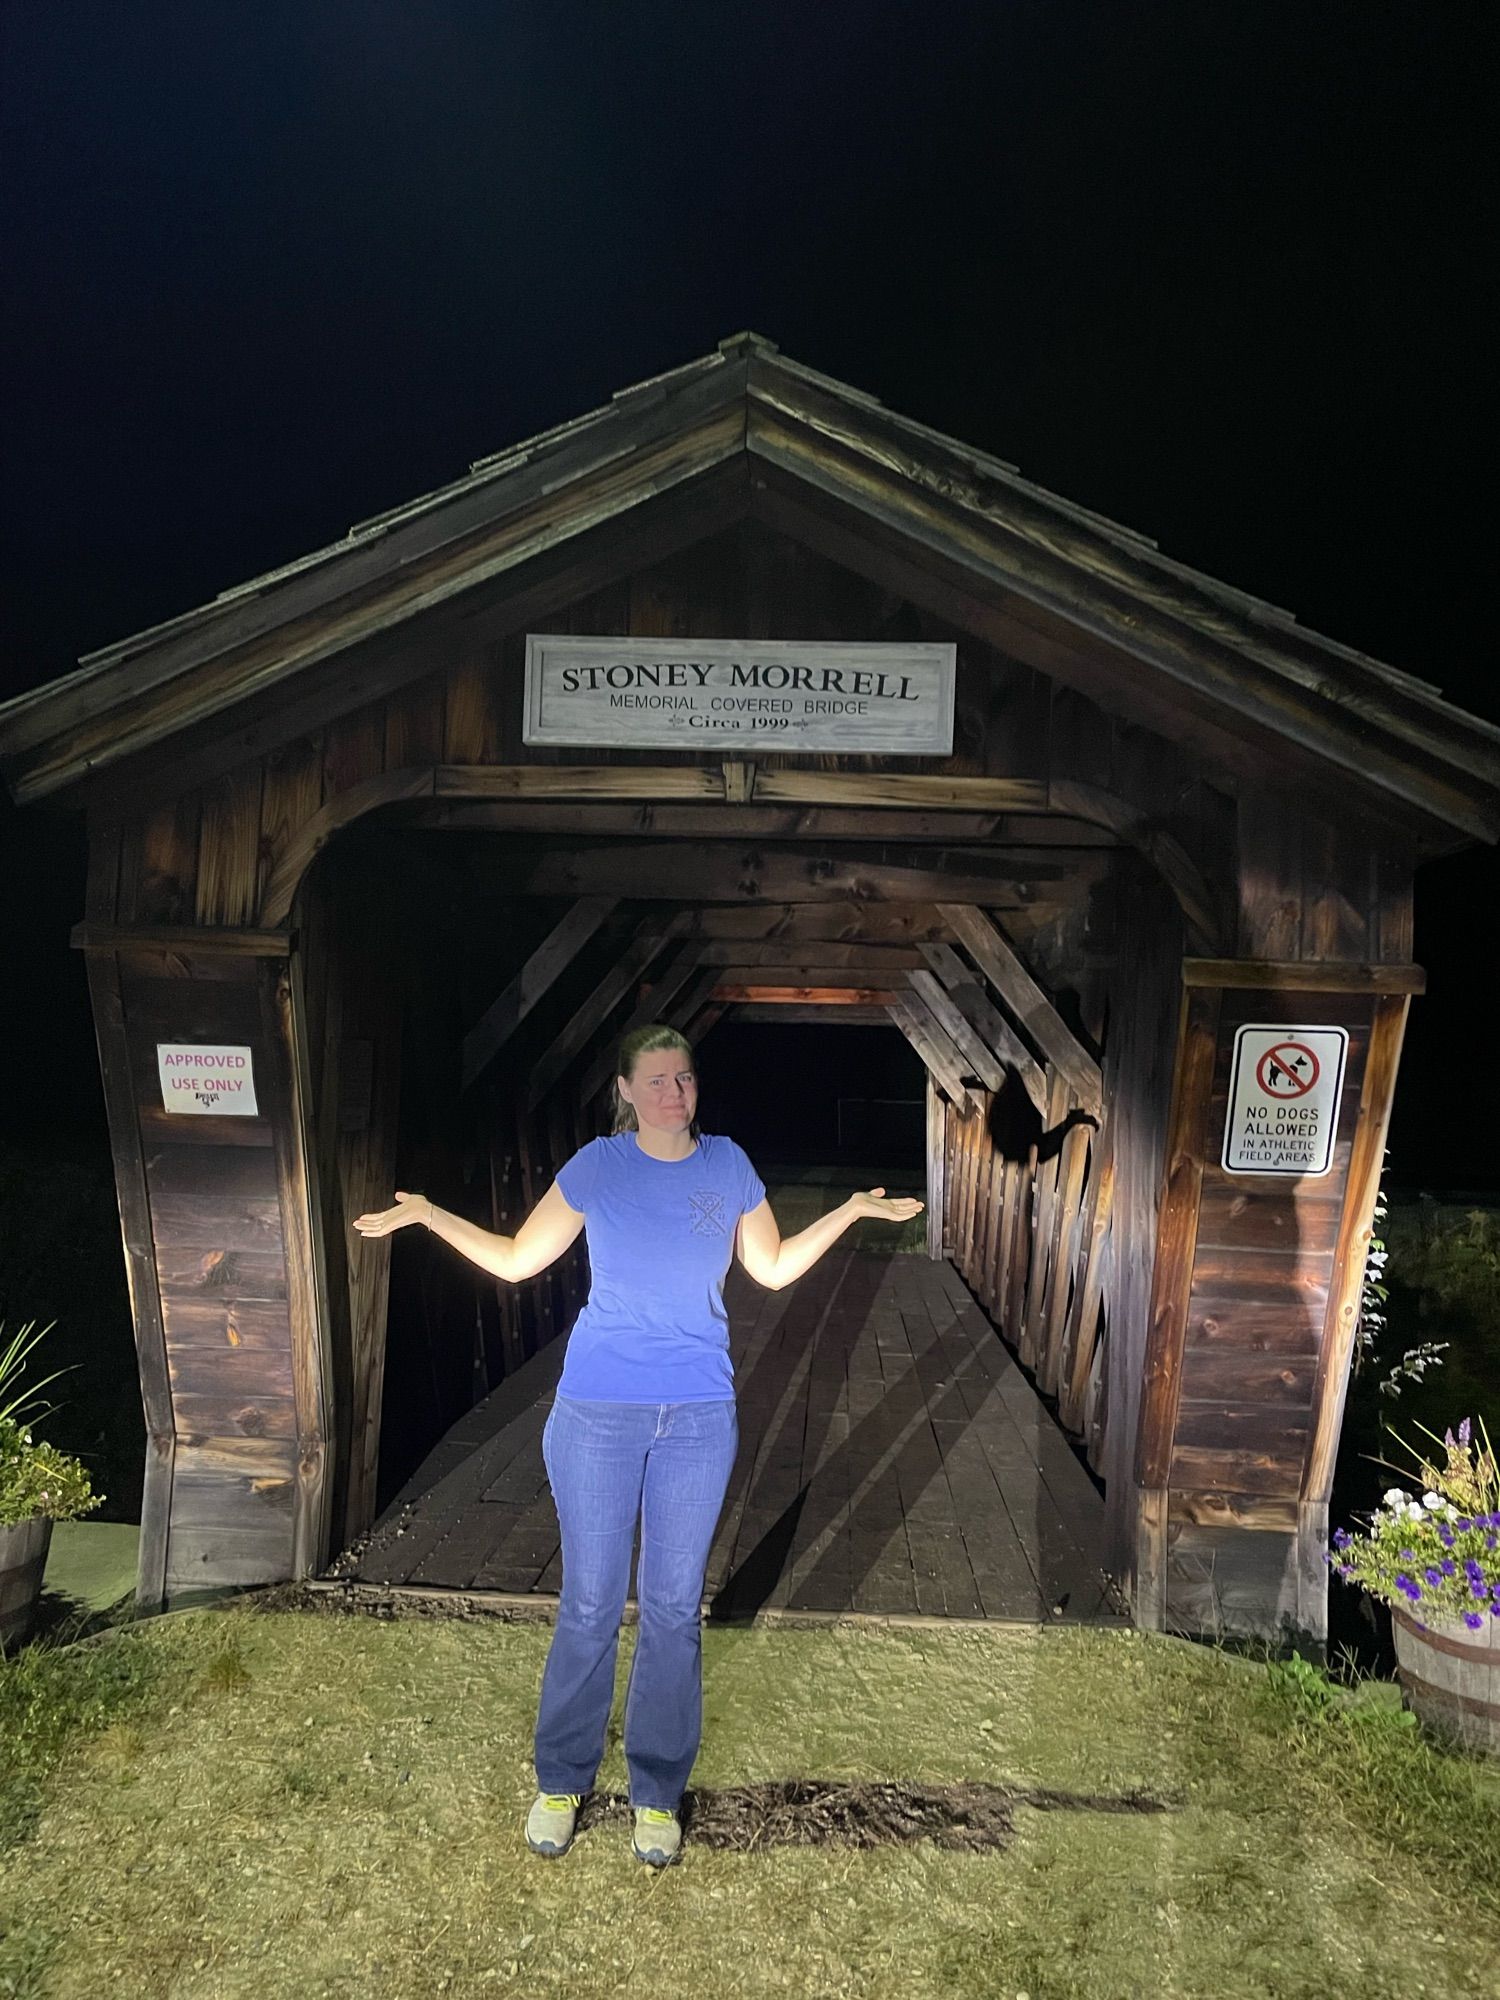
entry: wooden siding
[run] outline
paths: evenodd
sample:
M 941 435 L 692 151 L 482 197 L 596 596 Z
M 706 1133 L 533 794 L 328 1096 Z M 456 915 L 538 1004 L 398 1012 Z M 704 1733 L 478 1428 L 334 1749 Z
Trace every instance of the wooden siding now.
M 934 1233 L 1108 1482 L 1110 1560 L 1127 1572 L 1139 1548 L 1133 1470 L 1148 1334 L 1175 993 L 1182 951 L 1399 966 L 1410 953 L 1411 836 L 1352 824 L 1335 829 L 1206 767 L 1169 731 L 1099 705 L 1105 684 L 1059 673 L 965 593 L 917 576 L 821 515 L 810 545 L 758 521 L 716 531 L 709 515 L 634 538 L 475 622 L 384 641 L 378 672 L 345 666 L 224 744 L 206 735 L 101 794 L 90 825 L 89 949 L 144 1374 L 157 1382 L 142 1566 L 169 1592 L 211 1573 L 242 1580 L 258 1560 L 303 1568 L 325 1529 L 348 1542 L 374 1518 L 388 1337 L 389 1245 L 352 1241 L 348 1218 L 410 1183 L 494 1228 L 513 1230 L 600 1115 L 613 1033 L 656 992 L 690 1020 L 762 987 L 888 992 L 939 1081 L 933 1129 Z M 1200 1161 L 1161 1484 L 1139 1495 L 1150 1544 L 1186 1578 L 1205 1536 L 1296 1534 L 1285 1510 L 1310 1504 L 1291 1571 L 1303 1578 L 1317 1498 L 1298 1484 L 1315 1434 L 1343 1393 L 1324 1335 L 1362 1260 L 1355 1212 L 1326 1198 L 1233 1188 Z M 704 761 L 691 753 L 530 749 L 521 742 L 521 654 L 527 625 L 584 633 L 948 639 L 959 645 L 954 755 L 911 770 L 867 756 Z M 582 1252 L 523 1288 L 481 1285 L 455 1257 L 435 1267 L 423 1308 L 465 1356 L 476 1393 L 538 1352 L 568 1326 L 587 1285 Z M 269 1094 L 260 1120 L 171 1118 L 143 1056 L 155 1021 L 175 1036 L 252 1040 Z M 457 1049 L 579 896 L 618 899 L 613 913 L 462 1106 Z M 261 1496 L 227 1527 L 198 1519 L 195 1485 L 174 1485 L 186 1439 L 264 1448 Z M 1103 1086 L 1085 1087 L 1046 1016 L 942 914 L 960 903 L 996 918 L 1035 990 L 1073 996 L 1068 1035 L 1101 1052 Z M 498 930 L 468 963 L 475 990 L 455 996 L 449 965 L 467 919 L 439 909 L 444 897 Z M 402 1090 L 441 1105 L 444 1125 L 416 1148 L 400 1117 Z M 1360 1104 L 1354 1050 L 1336 1175 L 1348 1177 Z M 179 1149 L 206 1162 L 191 1189 L 158 1163 Z M 1366 1037 L 1376 999 L 1336 1004 Z

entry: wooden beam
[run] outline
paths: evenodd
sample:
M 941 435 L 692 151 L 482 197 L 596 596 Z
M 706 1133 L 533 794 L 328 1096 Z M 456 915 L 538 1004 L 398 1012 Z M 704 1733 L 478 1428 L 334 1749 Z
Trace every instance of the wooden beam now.
M 493 1060 L 507 1040 L 615 909 L 618 899 L 607 895 L 579 898 L 463 1039 L 461 1089 L 468 1090 Z
M 807 1025 L 823 1027 L 890 1026 L 888 1010 L 885 1006 L 831 1006 L 816 1004 L 775 1003 L 724 1003 L 724 1018 L 734 1024 L 750 1024 L 782 1026 Z
M 931 484 L 912 479 L 900 447 L 877 453 L 849 437 L 838 416 L 824 420 L 788 406 L 779 392 L 776 407 L 752 397 L 746 443 L 757 464 L 752 489 L 756 515 L 995 644 L 1013 657 L 1211 756 L 1254 781 L 1275 758 L 1290 781 L 1346 789 L 1369 810 L 1377 786 L 1393 812 L 1443 818 L 1483 838 L 1494 839 L 1494 818 L 1453 768 L 1437 779 L 1384 718 L 1375 728 L 1354 714 L 1368 699 L 1335 686 L 1329 656 L 1274 664 L 1210 629 L 1222 607 L 1206 621 L 1162 597 L 1160 582 L 1139 571 L 1119 589 L 1122 552 L 1113 547 L 1101 574 L 1091 556 L 1062 551 L 1056 526 L 1041 534 L 980 514 Z
M 293 1001 L 291 964 L 263 961 L 257 966 L 260 1012 L 269 1058 L 264 1084 L 271 1116 L 291 1339 L 291 1365 L 297 1441 L 297 1460 L 293 1496 L 291 1572 L 294 1579 L 319 1574 L 334 1551 L 330 1546 L 336 1444 L 333 1403 L 335 1381 L 317 1160 L 311 1137 L 310 1074 L 302 1008 Z
M 962 1060 L 931 1015 L 922 1007 L 918 996 L 908 993 L 893 999 L 885 1009 L 889 1017 L 902 1032 L 953 1103 L 966 1116 L 974 1102 L 963 1080 Z
M 1097 1116 L 1103 1102 L 1099 1069 L 984 911 L 955 902 L 940 902 L 939 911 L 1042 1052 L 1066 1077 L 1084 1109 Z
M 1162 828 L 1152 812 L 1146 812 L 1103 789 L 1067 780 L 1053 780 L 1049 786 L 1049 801 L 1054 809 L 1109 829 L 1145 856 L 1170 887 L 1183 913 L 1189 944 L 1201 950 L 1212 950 L 1226 942 L 1232 932 L 1228 918 L 1229 894 L 1216 895 L 1209 881 L 1182 843 Z
M 744 841 L 829 839 L 961 846 L 985 843 L 1025 848 L 1121 852 L 1118 837 L 1082 818 L 871 807 L 682 802 L 654 797 L 644 800 L 477 798 L 439 796 L 403 803 L 397 816 L 401 825 L 451 831 L 502 831 L 638 838 L 650 835 Z
M 855 974 L 855 983 L 900 983 L 900 975 L 922 965 L 919 949 L 857 942 L 777 939 L 763 941 L 709 938 L 699 938 L 696 945 L 701 964 L 721 969 L 722 978 L 755 980 L 769 969 L 782 969 L 799 974 L 797 983 L 838 984 L 846 975 Z
M 894 995 L 891 989 L 844 986 L 821 986 L 738 984 L 720 981 L 713 987 L 713 999 L 728 1004 L 739 1002 L 757 1005 L 815 1005 L 831 1007 L 852 1006 L 886 1006 Z
M 920 807 L 1045 814 L 1049 809 L 1048 781 L 1041 778 L 985 778 L 897 772 L 843 773 L 790 768 L 760 771 L 757 776 L 755 797 L 764 802 L 790 801 L 831 805 Z
M 298 886 L 313 860 L 339 832 L 380 807 L 433 794 L 435 779 L 434 767 L 418 767 L 373 775 L 345 788 L 315 814 L 290 831 L 283 845 L 270 858 L 257 919 L 264 928 L 284 925 L 291 912 Z
M 1159 1213 L 1135 1462 L 1135 1484 L 1149 1493 L 1167 1488 L 1181 1380 L 1181 1362 L 1193 1268 L 1204 1161 L 1208 1151 L 1206 1134 L 1221 998 L 1219 989 L 1195 988 L 1184 991 L 1168 1129 L 1164 1187 Z
M 1356 964 L 1315 960 L 1295 961 L 1266 961 L 1189 958 L 1182 961 L 1183 982 L 1189 986 L 1331 993 L 1420 994 L 1426 991 L 1426 970 L 1414 964 Z
M 611 1031 L 589 1065 L 578 1091 L 578 1101 L 586 1105 L 614 1077 L 618 1043 L 625 1036 L 650 1023 L 669 1022 L 670 1005 L 692 977 L 699 964 L 697 948 L 690 943 L 683 946 L 665 965 L 625 1021 Z
M 940 1260 L 943 1254 L 943 1227 L 946 1197 L 945 1106 L 931 1071 L 927 1069 L 925 1077 L 926 1119 L 926 1249 L 930 1260 Z
M 1373 1218 L 1398 1067 L 1410 1000 L 1406 994 L 1384 996 L 1376 1001 L 1312 1395 L 1312 1429 L 1301 1484 L 1303 1501 L 1329 1500 L 1366 1261 L 1373 1233 Z
M 599 985 L 565 1025 L 529 1071 L 524 1106 L 528 1114 L 538 1106 L 626 993 L 642 976 L 647 966 L 677 933 L 674 924 L 637 934 L 602 978 Z
M 723 1016 L 726 1010 L 714 1003 L 700 1008 L 694 1013 L 685 1014 L 682 1024 L 684 1034 L 697 1050 L 706 1039 Z
M 1060 1415 L 1066 1428 L 1077 1431 L 1097 1337 L 1102 1290 L 1104 1252 L 1111 1225 L 1115 1181 L 1113 1123 L 1106 1115 L 1104 1126 L 1094 1137 L 1080 1255 L 1080 1278 L 1070 1306 L 1060 1365 Z
M 713 771 L 705 767 L 607 764 L 578 765 L 527 763 L 514 765 L 439 765 L 434 772 L 434 797 L 440 800 L 546 801 L 564 799 L 584 801 L 721 801 L 722 783 Z
M 186 951 L 195 955 L 215 953 L 278 959 L 287 957 L 295 941 L 295 933 L 287 929 L 274 930 L 184 926 L 118 926 L 82 921 L 70 933 L 70 945 L 77 950 L 110 952 L 127 947 L 167 952 Z
M 946 923 L 930 905 L 890 905 L 834 901 L 823 904 L 775 902 L 758 905 L 702 904 L 685 911 L 685 936 L 728 941 L 762 941 L 791 944 L 799 942 L 912 945 L 924 940 L 940 940 L 950 935 Z
M 793 955 L 785 953 L 767 960 L 729 944 L 710 953 L 701 942 L 697 946 L 702 964 L 715 970 L 719 983 L 727 985 L 794 985 L 800 987 L 864 987 L 903 988 L 911 967 L 843 952 L 830 952 L 826 957 L 819 947 L 802 947 Z M 909 959 L 916 954 L 900 954 Z
M 1047 1088 L 1044 1072 L 989 999 L 978 977 L 948 943 L 922 943 L 916 947 L 957 1005 L 1006 1068 L 1014 1070 L 1032 1104 L 1040 1115 L 1046 1116 Z
M 674 997 L 665 1017 L 670 1023 L 686 1034 L 690 1024 L 700 1015 L 713 1014 L 715 1021 L 724 1010 L 711 1000 L 713 989 L 718 981 L 718 967 L 708 966 L 700 969 L 698 976 Z
M 913 970 L 907 976 L 909 985 L 916 990 L 955 1046 L 989 1091 L 998 1092 L 1006 1082 L 1006 1072 L 998 1055 L 991 1050 L 957 1006 L 934 974 L 926 970 Z
M 724 409 L 642 451 L 613 455 L 523 506 L 400 563 L 391 551 L 413 537 L 412 524 L 399 525 L 322 572 L 340 594 L 297 615 L 289 603 L 305 586 L 243 592 L 209 634 L 185 629 L 182 639 L 143 648 L 138 663 L 118 659 L 109 666 L 112 705 L 103 712 L 90 674 L 64 705 L 53 700 L 32 733 L 45 740 L 18 755 L 12 785 L 19 800 L 94 777 L 118 761 L 164 750 L 173 733 L 187 734 L 192 786 L 204 781 L 198 753 L 208 732 L 237 749 L 237 762 L 270 746 L 260 732 L 278 706 L 288 718 L 282 743 L 346 707 L 350 681 L 374 700 L 441 665 L 444 645 L 482 643 L 497 630 L 524 630 L 540 608 L 571 604 L 601 584 L 715 532 L 744 514 L 743 407 Z M 368 588 L 353 581 L 374 553 Z M 247 615 L 262 622 L 253 637 L 240 629 Z M 127 774 L 110 769 L 116 799 Z M 443 509 L 427 517 L 441 531 Z M 7 731 L 7 760 L 16 731 Z
M 159 1609 L 165 1601 L 167 1556 L 177 1438 L 149 1197 L 118 963 L 111 954 L 91 952 L 86 961 L 120 1215 L 127 1287 L 133 1322 L 147 1437 L 136 1602 L 140 1610 Z
M 513 848 L 502 857 L 478 857 L 471 879 L 505 893 L 555 895 L 612 894 L 628 898 L 673 897 L 692 902 L 943 901 L 1006 908 L 1026 908 L 1038 903 L 1068 906 L 1108 870 L 1109 857 L 1103 852 L 1061 857 L 1057 852 L 975 849 L 945 855 L 946 867 L 918 850 L 892 858 L 890 850 L 829 852 L 826 848 L 785 845 L 746 848 L 727 843 L 674 843 L 612 842 L 591 848 Z

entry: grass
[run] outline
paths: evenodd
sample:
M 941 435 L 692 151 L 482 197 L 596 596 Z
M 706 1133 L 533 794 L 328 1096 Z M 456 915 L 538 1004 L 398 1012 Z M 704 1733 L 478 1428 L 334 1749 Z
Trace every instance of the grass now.
M 621 1995 L 647 1989 L 701 1994 L 1127 2000 L 1134 1996 L 1398 1996 L 1499 1994 L 1492 1944 L 1500 1919 L 1500 1785 L 1492 1769 L 1424 1741 L 1385 1684 L 1341 1690 L 1301 1662 L 1261 1665 L 1168 1638 L 1085 1627 L 715 1629 L 705 1631 L 705 1728 L 694 1784 L 708 1788 L 802 1776 L 938 1784 L 963 1780 L 1157 1796 L 1172 1809 L 1150 1816 L 1017 1809 L 1015 1842 L 1004 1852 L 965 1854 L 931 1845 L 686 1852 L 682 1866 L 657 1876 L 633 1861 L 619 1822 L 591 1827 L 561 1863 L 527 1855 L 520 1824 L 531 1795 L 530 1735 L 549 1628 L 489 1619 L 377 1619 L 253 1609 L 249 1601 L 122 1625 L 70 1646 L 32 1646 L 0 1668 L 0 1994 L 190 1996 Z M 599 1785 L 625 1789 L 617 1709 Z M 634 1628 L 621 1636 L 621 1689 Z

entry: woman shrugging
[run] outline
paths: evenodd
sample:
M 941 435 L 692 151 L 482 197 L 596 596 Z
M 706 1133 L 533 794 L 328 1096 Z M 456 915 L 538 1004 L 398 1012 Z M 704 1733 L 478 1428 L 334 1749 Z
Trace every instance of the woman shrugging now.
M 699 1748 L 702 1710 L 700 1608 L 707 1561 L 739 1442 L 723 1285 L 733 1251 L 756 1282 L 778 1290 L 800 1276 L 859 1218 L 907 1220 L 924 1204 L 864 1191 L 783 1242 L 760 1180 L 742 1148 L 728 1137 L 700 1133 L 691 1045 L 675 1030 L 657 1023 L 626 1036 L 618 1055 L 613 1131 L 575 1152 L 513 1238 L 491 1233 L 416 1196 L 397 1192 L 395 1208 L 358 1217 L 353 1228 L 371 1238 L 420 1221 L 487 1272 L 518 1283 L 548 1268 L 586 1229 L 592 1286 L 569 1338 L 554 1403 L 543 1433 L 543 1454 L 562 1529 L 562 1582 L 555 1630 L 543 1673 L 534 1747 L 538 1794 L 525 1822 L 528 1844 L 539 1856 L 560 1857 L 572 1844 L 579 1806 L 602 1760 L 637 1519 L 639 1628 L 626 1697 L 624 1735 L 636 1857 L 659 1868 L 678 1858 L 679 1806 Z

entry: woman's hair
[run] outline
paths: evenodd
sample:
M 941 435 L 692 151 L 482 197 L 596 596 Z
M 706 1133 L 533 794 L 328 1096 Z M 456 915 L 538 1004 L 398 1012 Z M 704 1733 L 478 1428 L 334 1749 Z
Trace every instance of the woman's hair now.
M 663 1023 L 653 1023 L 644 1026 L 623 1037 L 617 1052 L 615 1075 L 630 1079 L 639 1056 L 670 1048 L 680 1049 L 693 1062 L 692 1046 L 679 1031 Z M 617 1080 L 612 1086 L 612 1134 L 639 1129 L 635 1108 L 620 1095 Z M 696 1139 L 700 1135 L 696 1115 L 690 1126 L 691 1135 Z

